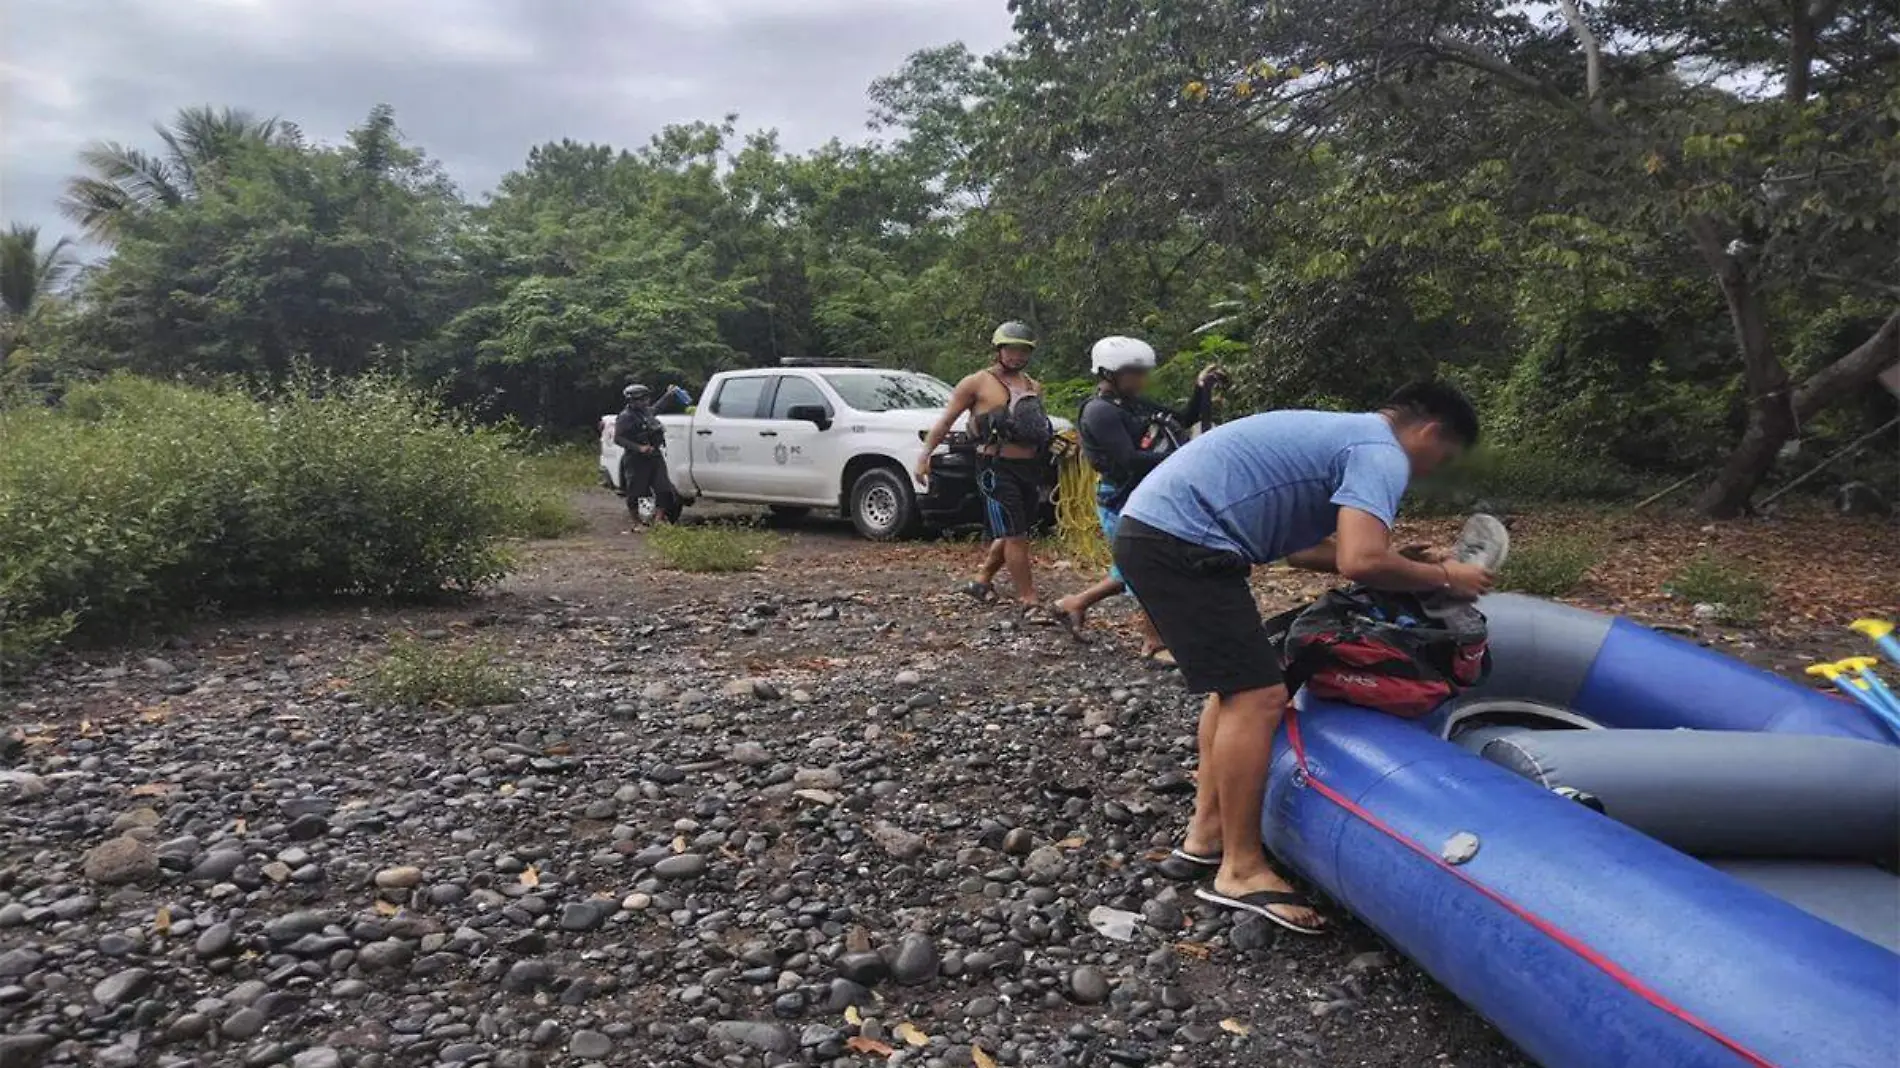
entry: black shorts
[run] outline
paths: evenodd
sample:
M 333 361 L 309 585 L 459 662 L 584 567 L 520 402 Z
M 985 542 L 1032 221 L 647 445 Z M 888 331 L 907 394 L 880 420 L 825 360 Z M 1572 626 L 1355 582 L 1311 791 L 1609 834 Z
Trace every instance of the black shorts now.
M 1280 646 L 1263 620 L 1249 582 L 1251 563 L 1237 552 L 1200 546 L 1123 515 L 1114 544 L 1114 561 L 1178 664 L 1190 691 L 1224 695 L 1279 685 L 1283 681 Z
M 1039 508 L 1041 488 L 1046 465 L 1040 460 L 979 456 L 977 464 L 977 482 L 984 504 L 987 529 L 992 538 L 1019 538 L 1029 536 Z

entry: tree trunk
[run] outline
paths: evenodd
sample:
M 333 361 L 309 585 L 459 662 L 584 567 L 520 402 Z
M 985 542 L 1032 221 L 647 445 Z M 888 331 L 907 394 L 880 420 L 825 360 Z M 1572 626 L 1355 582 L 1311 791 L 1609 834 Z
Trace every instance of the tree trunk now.
M 1728 252 L 1707 222 L 1696 226 L 1697 245 L 1712 264 L 1726 301 L 1744 365 L 1744 378 L 1749 400 L 1748 423 L 1741 441 L 1725 461 L 1715 479 L 1696 500 L 1695 508 L 1715 518 L 1732 518 L 1744 512 L 1753 493 L 1765 477 L 1783 444 L 1795 433 L 1796 425 L 1787 372 L 1773 350 L 1763 298 L 1740 257 Z

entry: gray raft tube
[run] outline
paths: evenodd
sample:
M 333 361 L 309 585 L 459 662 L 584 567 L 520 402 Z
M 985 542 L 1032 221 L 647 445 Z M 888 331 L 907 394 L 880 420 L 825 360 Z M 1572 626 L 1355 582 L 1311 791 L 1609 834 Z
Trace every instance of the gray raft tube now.
M 1626 620 L 1519 594 L 1495 594 L 1478 602 L 1488 620 L 1493 669 L 1487 681 L 1443 712 L 1437 725 L 1447 737 L 1464 721 L 1512 722 L 1509 702 L 1527 702 L 1528 721 L 1535 723 L 1553 709 L 1577 718 L 1572 725 L 1640 729 L 1684 728 L 1846 737 L 1893 745 L 1896 740 L 1885 726 L 1860 707 L 1715 652 Z

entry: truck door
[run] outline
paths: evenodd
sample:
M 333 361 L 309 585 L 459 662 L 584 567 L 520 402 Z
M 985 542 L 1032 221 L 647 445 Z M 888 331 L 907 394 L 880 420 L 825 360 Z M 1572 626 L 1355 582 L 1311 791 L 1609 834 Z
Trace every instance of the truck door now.
M 830 424 L 839 410 L 817 383 L 800 374 L 778 375 L 766 418 L 760 421 L 758 432 L 767 447 L 767 465 L 762 473 L 762 494 L 775 502 L 835 508 L 838 498 L 837 477 L 843 465 L 836 446 L 840 428 Z M 824 413 L 825 428 L 808 419 L 795 419 L 790 415 L 794 409 L 818 409 Z
M 694 413 L 691 438 L 693 482 L 702 494 L 717 497 L 750 497 L 760 495 L 761 468 L 773 463 L 768 439 L 759 435 L 762 411 L 773 375 L 733 375 L 720 380 L 710 399 Z

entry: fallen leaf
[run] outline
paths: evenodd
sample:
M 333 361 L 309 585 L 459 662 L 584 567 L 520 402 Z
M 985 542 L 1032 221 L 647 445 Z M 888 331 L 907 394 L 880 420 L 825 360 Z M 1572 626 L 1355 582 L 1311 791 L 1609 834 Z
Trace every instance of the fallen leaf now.
M 677 836 L 671 843 L 672 851 L 676 854 L 681 854 L 685 852 L 688 846 L 687 840 L 682 836 Z
M 540 882 L 538 872 L 535 866 L 529 865 L 521 872 L 519 880 L 521 885 L 528 888 L 538 887 Z
M 562 741 L 549 746 L 544 749 L 544 755 L 549 756 L 567 756 L 573 754 L 573 748 L 570 742 Z
M 79 725 L 79 733 L 81 737 L 91 737 L 98 732 L 89 718 L 82 718 Z
M 1219 1025 L 1222 1030 L 1243 1037 L 1249 1035 L 1251 1030 L 1249 1026 L 1235 1018 L 1227 1018 L 1220 1021 Z
M 1201 943 L 1184 941 L 1173 944 L 1177 953 L 1200 960 L 1206 960 L 1210 958 L 1211 954 L 1209 947 Z
M 861 1036 L 851 1036 L 846 1043 L 846 1048 L 854 1052 L 874 1054 L 887 1058 L 895 1054 L 895 1048 L 886 1043 Z
M 905 1021 L 898 1024 L 893 1030 L 893 1034 L 912 1047 L 923 1047 L 929 1044 L 929 1036 L 909 1021 Z
M 161 936 L 169 935 L 171 928 L 171 916 L 168 906 L 160 906 L 157 910 L 154 922 L 154 931 Z
M 844 1012 L 844 1017 L 848 1023 L 854 1026 L 863 1024 L 863 1017 L 856 1005 L 847 1005 Z
M 240 835 L 247 833 L 248 829 L 247 819 L 241 818 L 234 819 L 233 832 Z
M 140 797 L 147 796 L 160 797 L 165 796 L 177 789 L 177 785 L 172 783 L 146 783 L 133 787 L 129 792 L 131 796 Z
M 399 910 L 397 906 L 389 902 L 379 899 L 373 902 L 373 910 L 380 915 L 387 916 L 394 916 L 398 914 Z
M 988 1053 L 980 1047 L 972 1045 L 971 1050 L 973 1063 L 978 1068 L 997 1068 L 997 1061 Z
M 1086 843 L 1088 839 L 1083 836 L 1073 836 L 1064 839 L 1056 843 L 1059 848 L 1066 849 L 1075 849 L 1080 847 Z
M 515 784 L 510 783 L 504 783 L 498 788 L 498 792 L 503 796 L 511 796 L 516 790 Z

